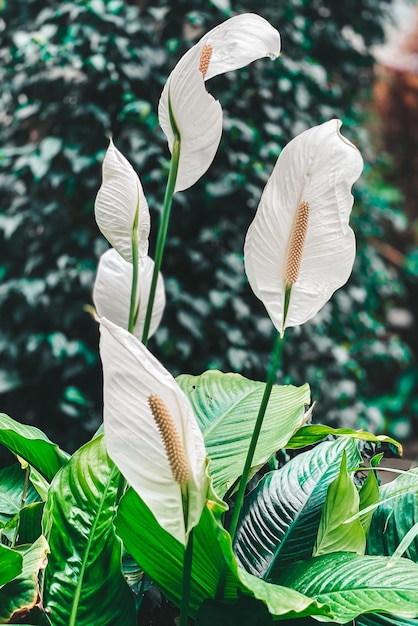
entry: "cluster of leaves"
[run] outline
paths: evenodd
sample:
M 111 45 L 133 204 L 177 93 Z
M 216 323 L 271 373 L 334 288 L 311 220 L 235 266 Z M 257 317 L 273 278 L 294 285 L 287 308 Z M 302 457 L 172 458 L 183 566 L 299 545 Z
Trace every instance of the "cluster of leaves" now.
M 283 54 L 276 64 L 256 63 L 253 67 L 211 80 L 210 89 L 221 101 L 225 117 L 224 139 L 206 179 L 178 197 L 163 269 L 169 304 L 152 348 L 172 371 L 198 373 L 208 368 L 240 371 L 259 380 L 264 378 L 272 331 L 261 304 L 252 297 L 243 274 L 242 241 L 278 153 L 285 143 L 304 128 L 346 113 L 373 61 L 366 48 L 382 38 L 383 3 L 377 0 L 356 0 L 348 4 L 319 0 L 314 2 L 186 1 L 127 2 L 120 0 L 17 0 L 6 2 L 1 13 L 0 175 L 2 180 L 0 291 L 1 408 L 25 422 L 41 424 L 56 439 L 72 450 L 99 424 L 101 400 L 96 328 L 84 308 L 90 301 L 96 262 L 104 249 L 91 218 L 108 133 L 137 169 L 156 221 L 164 189 L 168 151 L 156 118 L 157 103 L 164 83 L 176 60 L 200 34 L 234 12 L 255 10 L 271 21 L 282 33 Z M 392 200 L 369 195 L 367 188 L 360 191 L 362 204 L 355 217 L 361 253 L 347 293 L 338 295 L 316 320 L 293 334 L 291 365 L 285 367 L 285 380 L 311 381 L 321 414 L 335 421 L 356 424 L 360 413 L 373 429 L 381 424 L 381 412 L 371 405 L 374 396 L 394 388 L 395 380 L 406 366 L 412 367 L 410 350 L 386 324 L 385 312 L 404 297 L 402 273 L 390 265 L 368 237 L 371 210 L 378 237 L 388 238 L 397 218 Z M 378 330 L 379 342 L 370 341 Z
M 190 613 L 200 626 L 212 623 L 271 625 L 273 617 L 288 620 L 313 616 L 343 623 L 353 620 L 360 626 L 387 624 L 416 626 L 418 570 L 417 557 L 417 470 L 411 470 L 380 490 L 372 468 L 357 487 L 351 478 L 362 462 L 355 439 L 392 440 L 347 430 L 341 434 L 326 426 L 303 426 L 291 437 L 296 422 L 303 421 L 308 386 L 275 388 L 273 403 L 254 463 L 258 463 L 265 449 L 282 445 L 289 450 L 310 447 L 283 466 L 267 473 L 246 499 L 233 545 L 221 522 L 224 510 L 219 499 L 236 480 L 253 424 L 248 411 L 248 385 L 255 393 L 255 403 L 262 397 L 264 385 L 233 374 L 214 372 L 197 377 L 183 375 L 178 381 L 192 403 L 210 458 L 215 491 L 194 532 L 193 565 L 190 594 Z M 184 546 L 162 527 L 132 487 L 120 498 L 121 475 L 107 455 L 103 435 L 96 436 L 70 457 L 36 428 L 21 425 L 2 413 L 0 417 L 0 442 L 21 459 L 22 469 L 18 464 L 2 469 L 0 495 L 0 620 L 4 623 L 23 623 L 41 626 L 80 626 L 94 623 L 130 625 L 150 623 L 141 598 L 147 589 L 154 589 L 144 571 L 175 604 L 180 605 Z M 281 408 L 281 433 L 276 432 L 277 405 Z M 211 397 L 223 391 L 223 401 L 214 404 Z M 343 435 L 331 441 L 322 440 L 329 434 Z M 122 559 L 122 542 L 131 555 Z

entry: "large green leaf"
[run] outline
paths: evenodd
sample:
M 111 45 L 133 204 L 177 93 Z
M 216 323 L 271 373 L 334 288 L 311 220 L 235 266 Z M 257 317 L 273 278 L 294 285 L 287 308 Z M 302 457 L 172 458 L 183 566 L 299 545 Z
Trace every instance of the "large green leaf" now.
M 199 524 L 194 528 L 193 559 L 190 606 L 190 614 L 194 617 L 203 602 L 210 599 L 223 600 L 228 603 L 235 603 L 241 594 L 249 595 L 264 602 L 273 616 L 301 617 L 305 615 L 316 615 L 331 616 L 326 606 L 320 605 L 304 595 L 296 594 L 292 590 L 264 582 L 239 568 L 232 552 L 231 539 L 220 523 L 216 504 L 210 501 L 203 511 Z M 182 577 L 184 546 L 160 526 L 148 508 L 136 493 L 131 488 L 121 499 L 116 519 L 116 529 L 128 550 L 168 598 L 179 605 L 182 591 Z
M 23 559 L 23 566 L 20 575 L 0 589 L 0 623 L 8 623 L 12 616 L 16 621 L 19 617 L 25 617 L 27 613 L 35 604 L 38 600 L 39 595 L 38 576 L 40 570 L 46 567 L 47 560 L 48 546 L 45 537 L 41 536 L 30 546 L 20 546 L 16 549 L 21 555 Z
M 16 463 L 11 466 L 4 468 L 0 470 L 0 525 L 5 524 L 12 518 L 19 513 L 22 507 L 22 498 L 24 494 L 25 474 L 25 470 L 21 469 L 20 465 Z M 26 489 L 25 503 L 28 504 L 39 501 L 40 497 L 32 485 L 28 483 Z
M 11 451 L 24 459 L 31 465 L 37 469 L 49 482 L 57 472 L 68 460 L 68 454 L 61 450 L 56 444 L 52 443 L 44 433 L 35 427 L 21 424 L 4 414 L 0 414 L 0 443 L 7 447 Z
M 22 558 L 21 554 L 4 545 L 0 544 L 0 587 L 4 585 L 20 574 L 22 570 Z
M 265 387 L 264 383 L 249 380 L 238 374 L 210 370 L 199 376 L 183 375 L 177 377 L 177 381 L 191 402 L 205 441 L 206 448 L 211 461 L 211 472 L 216 493 L 222 497 L 241 474 Z M 275 451 L 285 446 L 292 435 L 304 422 L 305 407 L 310 401 L 309 385 L 299 386 L 274 386 L 270 398 L 253 461 L 254 468 L 265 463 Z
M 43 523 L 51 548 L 51 553 L 45 579 L 45 606 L 50 612 L 50 620 L 54 626 L 90 626 L 94 624 L 132 626 L 135 622 L 133 597 L 121 572 L 121 543 L 114 531 L 113 520 L 120 478 L 120 474 L 107 455 L 104 438 L 100 436 L 79 449 L 59 472 L 51 483 L 46 504 Z
M 333 442 L 323 442 L 311 450 L 298 455 L 280 469 L 266 475 L 257 486 L 246 498 L 235 538 L 234 548 L 239 561 L 246 570 L 264 579 L 275 581 L 276 571 L 295 561 L 310 557 L 316 540 L 322 509 L 325 501 L 328 485 L 338 475 L 343 452 L 346 451 L 348 468 L 356 468 L 361 458 L 354 440 L 341 438 Z
M 367 553 L 377 555 L 392 555 L 410 528 L 418 522 L 418 468 L 413 468 L 393 481 L 381 487 L 380 496 L 382 500 L 390 498 L 387 502 L 383 501 L 375 511 L 372 518 L 367 544 Z M 418 562 L 418 538 L 415 538 L 403 555 L 415 562 Z
M 340 471 L 337 477 L 329 484 L 326 499 L 323 508 L 313 555 L 317 556 L 340 551 L 354 552 L 358 554 L 365 554 L 366 536 L 359 517 L 344 525 L 345 520 L 359 512 L 360 496 L 351 476 L 347 471 L 347 461 L 345 452 L 343 452 Z
M 389 566 L 389 557 L 367 556 L 359 556 L 351 552 L 339 552 L 314 558 L 288 566 L 282 573 L 278 580 L 280 584 L 288 586 L 321 602 L 330 606 L 337 622 L 346 623 L 365 612 L 382 612 L 409 618 L 418 617 L 418 566 L 403 557 Z

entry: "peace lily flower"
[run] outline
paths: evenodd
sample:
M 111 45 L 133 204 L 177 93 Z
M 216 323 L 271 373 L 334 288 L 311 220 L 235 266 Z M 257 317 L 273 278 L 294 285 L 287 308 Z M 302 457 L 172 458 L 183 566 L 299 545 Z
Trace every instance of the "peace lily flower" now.
M 363 164 L 361 156 L 356 147 L 340 134 L 340 120 L 332 120 L 304 132 L 289 143 L 282 151 L 264 191 L 255 217 L 247 233 L 244 249 L 245 268 L 251 287 L 256 295 L 264 304 L 273 323 L 282 335 L 285 328 L 302 324 L 314 316 L 329 299 L 336 289 L 342 286 L 350 276 L 355 256 L 355 236 L 349 225 L 349 217 L 353 203 L 351 187 L 361 174 Z
M 216 75 L 240 68 L 255 60 L 267 56 L 274 59 L 280 54 L 280 34 L 265 19 L 255 14 L 248 13 L 235 16 L 210 31 L 182 57 L 170 75 L 162 93 L 159 105 L 159 122 L 167 137 L 170 150 L 172 153 L 175 136 L 180 137 L 180 153 L 175 191 L 181 191 L 191 186 L 203 175 L 213 160 L 220 141 L 222 130 L 222 110 L 220 104 L 205 89 L 204 82 Z
M 150 228 L 150 218 L 148 206 L 139 178 L 128 161 L 110 140 L 109 146 L 103 164 L 103 181 L 96 198 L 95 205 L 95 215 L 98 226 L 104 236 L 126 261 L 131 262 L 133 258 L 132 247 L 132 237 L 137 240 L 139 257 L 144 256 L 148 253 L 148 239 Z
M 103 254 L 99 262 L 93 293 L 93 299 L 98 315 L 107 318 L 117 325 L 128 330 L 133 268 L 132 263 L 127 262 L 115 249 L 111 249 Z M 136 297 L 136 311 L 133 333 L 141 340 L 154 265 L 153 260 L 148 256 L 138 258 L 138 281 Z M 165 305 L 165 291 L 162 276 L 159 274 L 151 321 L 149 337 L 155 332 L 161 320 Z
M 203 439 L 188 399 L 170 374 L 135 336 L 102 317 L 100 327 L 101 331 L 100 350 L 103 367 L 104 387 L 104 425 L 107 448 L 110 456 L 123 475 L 147 505 L 163 528 L 186 546 L 189 531 L 199 522 L 205 502 L 208 486 L 208 478 L 206 472 L 206 453 Z

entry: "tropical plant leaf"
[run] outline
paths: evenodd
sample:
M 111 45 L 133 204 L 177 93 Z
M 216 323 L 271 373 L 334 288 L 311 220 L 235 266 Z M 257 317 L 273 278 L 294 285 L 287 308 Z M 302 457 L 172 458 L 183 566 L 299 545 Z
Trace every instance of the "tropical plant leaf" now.
M 113 519 L 120 477 L 120 473 L 108 457 L 103 436 L 94 439 L 78 450 L 52 481 L 46 503 L 43 523 L 51 548 L 51 554 L 45 578 L 45 595 L 44 602 L 54 626 L 90 626 L 94 624 L 117 624 L 121 626 L 133 626 L 135 619 L 133 598 L 121 571 L 121 542 L 114 532 Z
M 40 570 L 45 568 L 47 561 L 48 545 L 45 538 L 41 535 L 30 547 L 26 546 L 19 546 L 16 550 L 22 555 L 22 572 L 13 580 L 0 589 L 0 623 L 6 623 L 13 618 L 15 623 L 19 623 L 18 619 L 26 616 L 32 607 L 34 607 L 39 597 L 38 575 Z
M 418 468 L 414 468 L 380 488 L 380 500 L 391 498 L 386 501 L 382 501 L 373 514 L 367 542 L 367 553 L 374 555 L 392 555 L 411 527 L 418 522 Z M 403 555 L 415 562 L 418 562 L 418 539 L 416 536 Z
M 356 626 L 418 626 L 418 619 L 408 618 L 404 618 L 397 616 L 375 613 L 370 614 L 366 614 L 358 616 L 355 621 Z
M 190 615 L 194 617 L 205 600 L 218 598 L 222 592 L 222 599 L 228 603 L 235 603 L 241 594 L 250 595 L 264 602 L 273 616 L 301 617 L 305 615 L 319 615 L 332 617 L 327 606 L 323 606 L 300 594 L 294 594 L 292 590 L 264 582 L 239 568 L 232 552 L 230 536 L 221 525 L 218 516 L 221 511 L 213 501 L 204 508 L 199 524 L 194 528 L 194 543 L 190 606 Z M 182 590 L 182 577 L 184 546 L 160 526 L 146 505 L 133 490 L 129 489 L 120 502 L 116 519 L 116 530 L 123 540 L 126 547 L 146 572 L 170 600 L 179 606 Z
M 369 432 L 344 428 L 333 428 L 329 426 L 320 424 L 310 424 L 302 427 L 294 434 L 286 446 L 289 449 L 297 449 L 312 445 L 322 440 L 329 435 L 342 437 L 346 437 L 378 443 L 390 443 L 396 447 L 400 455 L 402 454 L 402 448 L 401 444 L 391 437 L 384 435 L 375 435 Z
M 18 515 L 22 507 L 22 498 L 24 494 L 25 472 L 17 463 L 0 470 L 0 525 L 6 524 L 16 515 Z M 26 489 L 26 494 L 25 503 L 28 504 L 40 501 L 40 496 L 29 482 Z
M 0 543 L 0 587 L 4 585 L 12 580 L 22 572 L 22 558 L 21 554 Z
M 210 370 L 199 376 L 181 375 L 176 380 L 189 398 L 203 435 L 208 455 L 211 460 L 211 471 L 215 490 L 221 498 L 241 474 L 266 383 L 251 381 L 238 374 Z M 254 457 L 253 468 L 265 463 L 275 451 L 285 446 L 291 436 L 304 422 L 305 407 L 310 401 L 310 387 L 306 384 L 300 387 L 288 386 L 274 386 L 272 391 Z
M 7 447 L 10 451 L 26 460 L 31 465 L 37 469 L 49 482 L 54 476 L 60 468 L 67 462 L 69 455 L 60 449 L 57 445 L 50 441 L 44 433 L 35 427 L 21 424 L 4 414 L 0 414 L 0 443 Z
M 311 557 L 317 534 L 322 510 L 325 501 L 328 485 L 339 473 L 342 453 L 346 451 L 348 467 L 356 468 L 361 459 L 355 440 L 342 438 L 332 442 L 323 442 L 311 450 L 298 455 L 280 469 L 266 475 L 252 492 L 246 497 L 239 524 L 235 537 L 234 550 L 241 565 L 248 571 L 262 578 L 275 582 L 276 571 L 298 560 Z
M 360 511 L 373 505 L 379 501 L 379 485 L 377 480 L 375 471 L 371 470 L 367 473 L 366 479 L 360 489 L 359 496 L 360 500 L 359 507 Z M 370 511 L 359 517 L 360 522 L 367 536 L 370 527 L 373 511 Z
M 366 536 L 359 517 L 347 524 L 343 524 L 345 520 L 358 512 L 360 501 L 359 494 L 351 476 L 347 473 L 347 458 L 344 450 L 342 457 L 340 471 L 337 477 L 329 484 L 320 522 L 313 557 L 340 551 L 354 552 L 361 555 L 365 553 Z
M 408 618 L 418 617 L 418 566 L 407 559 L 401 558 L 389 567 L 389 558 L 376 556 L 360 556 L 350 552 L 339 552 L 314 558 L 288 566 L 281 574 L 278 583 L 289 587 L 329 605 L 338 623 L 346 623 L 363 613 L 374 612 L 383 612 Z
M 22 508 L 19 515 L 18 538 L 18 544 L 31 544 L 39 537 L 42 531 L 41 522 L 44 506 L 44 502 L 35 502 Z

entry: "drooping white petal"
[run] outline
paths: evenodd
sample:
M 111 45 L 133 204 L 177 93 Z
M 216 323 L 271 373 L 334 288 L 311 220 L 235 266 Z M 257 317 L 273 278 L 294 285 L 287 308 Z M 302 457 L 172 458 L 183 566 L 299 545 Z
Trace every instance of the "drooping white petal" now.
M 198 426 L 189 401 L 170 374 L 136 337 L 102 317 L 101 324 L 100 352 L 103 366 L 104 388 L 104 425 L 107 448 L 110 456 L 127 480 L 148 506 L 162 527 L 184 544 L 188 532 L 198 523 L 206 498 L 208 483 L 206 472 L 206 453 L 203 438 Z M 190 477 L 187 484 L 188 498 L 188 515 L 186 527 L 184 520 L 181 487 L 173 478 L 161 437 L 148 404 L 148 397 L 154 393 L 162 398 L 173 419 L 187 456 L 190 470 Z
M 281 333 L 285 327 L 300 325 L 312 318 L 329 299 L 336 289 L 342 286 L 349 278 L 355 258 L 355 236 L 348 223 L 353 203 L 351 187 L 361 174 L 363 162 L 358 149 L 340 134 L 340 120 L 332 120 L 304 132 L 289 143 L 282 151 L 264 191 L 255 217 L 247 233 L 244 249 L 245 268 L 252 290 L 264 304 L 273 323 Z M 287 317 L 284 321 L 285 276 L 291 238 L 299 205 L 304 202 L 309 204 L 308 222 L 297 280 L 292 286 Z
M 117 325 L 128 330 L 133 267 L 132 263 L 127 262 L 115 249 L 111 249 L 103 254 L 99 262 L 93 293 L 93 299 L 98 315 L 107 318 Z M 154 263 L 150 256 L 140 257 L 138 263 L 138 279 L 136 304 L 139 310 L 134 330 L 135 336 L 141 339 L 152 278 Z M 158 327 L 162 317 L 165 305 L 165 293 L 162 275 L 159 274 L 155 296 L 149 336 L 153 334 Z
M 139 256 L 145 256 L 148 251 L 148 239 L 150 228 L 150 216 L 147 202 L 139 178 L 128 161 L 114 145 L 111 139 L 103 164 L 103 181 L 96 198 L 95 205 L 95 216 L 99 229 L 109 242 L 125 260 L 132 262 L 132 250 L 131 235 L 136 214 L 138 211 L 138 219 L 137 232 Z
M 273 59 L 280 53 L 280 34 L 265 19 L 255 14 L 241 14 L 226 21 L 209 32 L 183 56 L 170 75 L 162 93 L 159 105 L 159 122 L 167 137 L 170 150 L 172 151 L 175 131 L 173 127 L 174 123 L 181 138 L 181 147 L 179 165 L 175 191 L 185 190 L 195 183 L 209 167 L 216 153 L 220 140 L 222 128 L 222 110 L 218 102 L 206 92 L 204 81 L 219 74 L 240 68 L 257 59 L 267 56 Z M 205 49 L 208 56 L 207 62 L 201 66 L 201 56 Z

